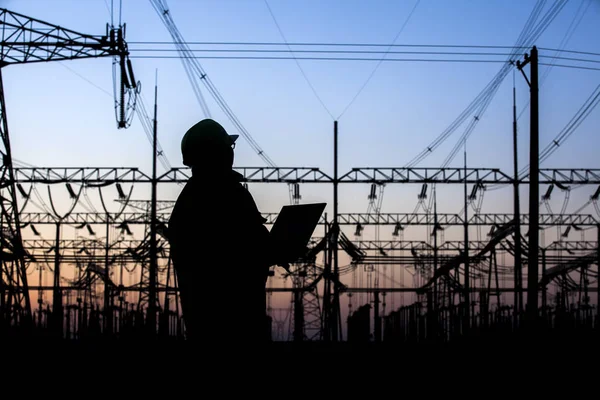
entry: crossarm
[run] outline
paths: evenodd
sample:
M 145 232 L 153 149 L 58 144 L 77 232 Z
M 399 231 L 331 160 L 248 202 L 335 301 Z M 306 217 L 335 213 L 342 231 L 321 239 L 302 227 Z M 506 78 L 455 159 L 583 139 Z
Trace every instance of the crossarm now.
M 115 29 L 109 30 L 107 25 L 106 35 L 101 36 L 87 35 L 4 9 L 0 7 L 0 26 L 1 30 L 0 53 L 0 66 L 21 63 L 41 62 L 100 57 L 115 55 L 128 55 L 127 49 L 121 29 Z

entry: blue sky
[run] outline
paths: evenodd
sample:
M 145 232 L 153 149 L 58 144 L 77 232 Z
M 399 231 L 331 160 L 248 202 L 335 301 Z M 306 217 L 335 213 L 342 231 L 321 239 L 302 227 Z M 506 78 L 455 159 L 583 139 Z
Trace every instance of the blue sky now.
M 112 71 L 111 58 L 10 66 L 2 70 L 14 158 L 38 166 L 132 166 L 150 172 L 151 148 L 137 117 L 128 130 L 116 129 L 112 95 Z M 225 100 L 259 145 L 278 166 L 317 166 L 332 175 L 332 121 L 342 113 L 375 68 L 376 62 L 320 61 L 298 61 L 325 107 L 319 102 L 294 60 L 198 60 Z M 384 62 L 339 121 L 339 173 L 361 166 L 403 166 L 446 129 L 500 69 L 499 63 L 452 63 Z M 392 43 L 416 1 L 293 1 L 272 0 L 268 2 L 288 42 L 363 43 Z M 396 44 L 512 45 L 522 30 L 535 1 L 420 1 Z M 264 1 L 207 1 L 171 0 L 167 4 L 180 31 L 187 41 L 244 42 L 279 42 L 283 41 Z M 159 96 L 159 140 L 172 166 L 180 166 L 179 141 L 186 129 L 204 116 L 178 59 L 132 59 L 147 107 L 152 105 L 154 78 L 158 70 Z M 496 167 L 510 173 L 512 166 L 512 72 L 503 83 L 468 141 L 468 163 L 474 167 Z M 540 89 L 540 148 L 544 147 L 565 125 L 600 81 L 599 72 L 553 67 Z M 88 34 L 103 34 L 110 19 L 110 0 L 73 1 L 3 0 L 2 7 Z M 599 113 L 596 109 L 567 142 L 542 167 L 597 167 Z M 124 0 L 121 16 L 127 27 L 127 42 L 172 40 L 148 0 Z M 583 6 L 587 11 L 565 47 L 570 50 L 600 52 L 599 34 L 600 1 L 584 0 Z M 558 47 L 582 2 L 570 1 L 537 42 L 538 47 Z M 394 186 L 387 186 L 383 211 L 413 211 L 420 185 Z M 273 213 L 289 201 L 286 185 L 251 185 L 261 210 Z M 342 185 L 340 192 L 340 212 L 366 212 L 368 185 Z M 461 187 L 438 187 L 441 212 L 457 212 L 462 208 Z M 464 125 L 418 166 L 435 168 L 442 163 L 464 130 Z M 485 198 L 483 212 L 510 212 L 510 189 L 502 189 Z M 261 166 L 266 165 L 241 137 L 236 154 L 236 166 Z M 302 185 L 303 201 L 331 201 L 331 187 L 322 185 Z M 520 120 L 520 166 L 528 162 L 528 110 Z M 515 75 L 519 110 L 527 103 L 528 87 L 521 75 Z M 235 132 L 208 92 L 203 92 L 214 118 Z M 578 207 L 595 188 L 582 188 L 572 195 L 570 211 Z M 160 190 L 163 197 L 174 199 L 181 187 L 177 185 L 167 185 Z M 450 165 L 462 166 L 462 153 Z M 145 198 L 149 188 L 136 189 Z M 130 49 L 139 49 L 141 45 L 130 44 Z M 556 209 L 563 201 L 557 195 Z M 540 76 L 549 67 L 540 67 Z

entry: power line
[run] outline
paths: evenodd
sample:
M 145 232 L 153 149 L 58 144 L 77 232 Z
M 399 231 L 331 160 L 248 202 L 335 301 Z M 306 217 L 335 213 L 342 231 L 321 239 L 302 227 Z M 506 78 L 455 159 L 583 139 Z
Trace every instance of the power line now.
M 517 48 L 529 50 L 530 46 L 511 46 L 489 45 L 463 45 L 441 44 L 407 44 L 359 43 L 335 43 L 313 42 L 303 42 L 295 43 L 289 42 L 285 43 L 275 42 L 214 42 L 192 41 L 179 42 L 169 41 L 128 41 L 128 45 L 137 44 L 177 45 L 179 44 L 194 45 L 224 45 L 228 46 L 232 45 L 251 46 L 321 46 L 344 47 L 420 47 L 459 48 L 479 48 L 502 49 L 512 49 Z
M 600 53 L 588 52 L 582 51 L 568 50 L 564 50 L 549 48 L 540 47 L 539 50 L 545 51 L 543 50 L 552 51 L 567 53 L 580 54 L 585 55 L 600 56 Z
M 457 142 L 449 155 L 444 161 L 443 166 L 448 166 L 455 156 L 463 143 L 467 140 L 489 105 L 492 99 L 495 95 L 501 83 L 512 68 L 519 49 L 524 45 L 530 47 L 539 37 L 545 30 L 566 4 L 566 1 L 557 1 L 553 5 L 535 26 L 535 22 L 538 18 L 543 8 L 544 1 L 538 0 L 516 42 L 510 57 L 505 61 L 501 69 L 486 87 L 459 117 L 427 147 L 413 159 L 410 162 L 407 166 L 411 167 L 421 162 L 445 141 L 466 119 L 471 113 L 475 113 L 464 132 Z
M 589 67 L 573 65 L 556 64 L 542 63 L 538 63 L 538 65 L 553 66 L 557 67 L 570 68 L 576 69 L 589 70 L 600 71 L 600 68 Z
M 258 155 L 271 167 L 275 167 L 275 163 L 262 149 L 242 124 L 212 82 L 210 77 L 198 63 L 191 63 L 191 67 L 197 72 L 199 78 L 213 97 L 222 110 L 242 136 L 246 139 L 249 144 Z M 182 44 L 180 49 L 182 53 L 188 54 L 187 45 L 178 29 L 170 13 L 165 0 L 150 0 L 151 4 L 163 22 L 174 41 Z M 195 57 L 168 57 L 183 59 Z M 195 85 L 195 80 L 191 82 Z
M 321 104 L 329 115 L 334 119 L 333 115 L 325 104 L 308 78 L 306 74 L 295 56 L 293 56 L 293 60 L 294 59 L 301 73 L 317 99 Z M 264 1 L 271 16 L 283 40 L 287 43 L 285 36 L 276 18 L 269 5 L 267 0 Z M 291 47 L 287 45 L 289 52 L 293 54 Z
M 543 84 L 551 71 L 553 66 L 556 62 L 556 57 L 563 52 L 565 47 L 579 25 L 591 3 L 590 1 L 587 6 L 580 15 L 584 2 L 582 1 L 576 12 L 563 37 L 557 49 L 552 49 L 555 54 L 552 60 L 550 67 L 545 70 L 540 80 L 540 88 Z M 519 121 L 524 112 L 528 109 L 530 101 L 528 99 L 526 104 L 522 109 L 517 118 L 517 121 Z
M 377 58 L 367 58 L 335 57 L 278 57 L 256 56 L 171 56 L 146 55 L 140 55 L 136 56 L 132 56 L 129 58 L 152 59 L 210 59 L 233 60 L 303 60 L 326 61 L 372 61 L 377 62 L 381 60 Z M 503 60 L 451 59 L 437 59 L 415 58 L 408 58 L 404 59 L 386 59 L 383 61 L 398 62 L 457 62 L 504 63 L 507 61 Z
M 421 55 L 447 55 L 470 56 L 513 56 L 515 53 L 483 52 L 455 52 L 433 51 L 380 51 L 358 50 L 295 50 L 294 53 L 317 54 L 369 54 L 376 55 L 383 54 L 384 56 L 388 54 Z M 259 54 L 270 53 L 274 54 L 285 53 L 289 53 L 289 50 L 247 49 L 190 49 L 189 51 L 193 53 L 255 53 Z M 596 60 L 580 58 L 566 57 L 546 55 L 539 55 L 540 58 L 548 58 L 572 61 L 600 63 L 600 59 Z M 129 49 L 130 52 L 168 53 L 173 52 L 179 52 L 179 49 Z M 371 59 L 375 61 L 385 61 L 380 57 Z M 293 59 L 304 59 L 294 56 Z
M 595 60 L 576 58 L 567 57 L 553 56 L 539 56 L 539 58 L 549 58 L 561 60 L 573 61 L 584 62 L 595 63 L 599 63 L 600 65 L 600 60 Z
M 513 54 L 509 53 L 469 52 L 417 51 L 385 51 L 363 50 L 294 50 L 294 53 L 325 54 L 371 54 L 375 55 L 384 54 L 410 54 L 433 55 L 465 55 L 480 56 L 484 55 L 495 56 L 509 56 Z M 291 51 L 285 50 L 257 49 L 190 49 L 191 52 L 220 53 L 288 53 Z M 150 52 L 178 52 L 178 49 L 163 49 L 141 48 L 139 49 L 129 49 L 130 52 L 141 52 L 145 51 Z

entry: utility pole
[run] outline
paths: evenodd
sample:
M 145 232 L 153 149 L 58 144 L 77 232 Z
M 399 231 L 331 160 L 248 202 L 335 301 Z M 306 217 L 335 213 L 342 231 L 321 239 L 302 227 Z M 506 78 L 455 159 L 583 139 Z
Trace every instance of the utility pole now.
M 437 210 L 436 186 L 434 183 L 432 191 L 434 212 L 433 240 L 433 276 L 436 276 L 437 271 L 438 267 L 438 236 L 437 225 L 438 227 Z M 434 303 L 432 309 L 436 316 L 436 322 L 437 320 L 437 313 L 439 300 L 438 299 L 438 280 L 436 279 L 433 285 L 434 292 L 433 295 L 433 301 Z
M 518 165 L 517 121 L 516 108 L 516 89 L 513 81 L 513 156 L 514 178 L 514 212 L 515 234 L 514 278 L 514 326 L 517 327 L 520 314 L 521 316 L 523 305 L 522 282 L 522 259 L 521 238 L 520 207 L 519 188 Z
M 470 318 L 471 313 L 470 306 L 471 308 L 470 299 L 470 271 L 469 254 L 468 215 L 467 179 L 467 161 L 466 140 L 465 138 L 464 147 L 464 207 L 465 211 L 464 220 L 464 264 L 465 268 L 464 289 L 465 315 L 464 313 L 464 333 L 467 334 L 470 329 Z
M 531 51 L 531 56 L 525 55 L 524 62 L 517 61 L 517 67 L 523 74 L 529 85 L 531 97 L 530 104 L 530 153 L 529 196 L 529 246 L 528 266 L 527 289 L 527 303 L 526 312 L 529 328 L 535 327 L 538 314 L 538 262 L 539 240 L 539 138 L 538 67 L 538 51 L 535 45 Z M 523 71 L 523 67 L 530 63 L 530 81 Z
M 334 121 L 334 180 L 333 184 L 334 188 L 333 223 L 334 228 L 333 235 L 333 284 L 332 319 L 332 325 L 331 323 L 333 341 L 338 341 L 340 337 L 341 319 L 339 303 L 339 274 L 338 251 L 339 228 L 338 223 L 338 179 L 338 121 Z
M 156 222 L 157 216 L 157 131 L 157 85 L 155 82 L 155 97 L 154 108 L 153 131 L 153 147 L 152 170 L 151 208 L 150 229 L 150 255 L 149 278 L 149 289 L 148 312 L 147 322 L 148 324 L 148 333 L 153 336 L 156 332 L 157 296 L 156 284 L 157 264 L 157 245 L 156 230 L 157 226 Z
M 54 264 L 53 296 L 53 302 L 52 325 L 53 333 L 62 339 L 63 329 L 62 331 L 63 323 L 63 313 L 62 294 L 60 278 L 61 273 L 60 262 L 60 220 L 56 224 L 56 239 L 54 251 L 55 251 Z
M 105 266 L 104 275 L 104 322 L 105 334 L 108 338 L 113 334 L 112 292 L 109 282 L 110 282 L 110 261 L 109 254 L 111 246 L 110 245 L 110 222 L 111 220 L 110 215 L 106 209 L 106 237 L 104 257 L 105 256 L 104 262 Z

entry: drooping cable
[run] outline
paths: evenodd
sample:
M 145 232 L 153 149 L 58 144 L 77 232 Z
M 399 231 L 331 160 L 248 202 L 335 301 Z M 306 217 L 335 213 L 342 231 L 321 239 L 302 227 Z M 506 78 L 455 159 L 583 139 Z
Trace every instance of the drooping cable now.
M 370 81 L 392 48 L 390 45 L 380 60 L 375 66 L 366 80 L 355 95 L 342 111 L 336 120 L 339 120 L 359 96 Z M 417 0 L 415 4 L 402 25 L 400 29 L 392 42 L 393 46 L 407 25 L 415 11 L 421 0 Z
M 210 78 L 198 62 L 191 62 L 190 66 L 196 72 L 198 77 L 204 84 L 222 110 L 227 116 L 240 134 L 244 137 L 256 153 L 271 167 L 275 167 L 275 163 L 271 159 L 251 136 L 235 115 L 229 106 L 213 84 Z M 150 0 L 153 7 L 167 28 L 172 37 L 175 42 L 180 42 L 180 49 L 182 54 L 187 54 L 190 52 L 181 34 L 177 28 L 171 16 L 165 0 Z
M 443 163 L 441 167 L 447 167 L 452 161 L 460 149 L 462 145 L 468 138 L 474 130 L 475 126 L 488 107 L 504 79 L 513 67 L 515 58 L 518 54 L 518 48 L 516 47 L 511 56 L 506 62 L 501 71 L 497 76 L 499 78 L 495 83 L 492 90 L 486 95 L 484 100 L 479 106 L 475 114 L 469 123 L 465 131 Z M 517 43 L 518 46 L 527 45 L 532 45 L 546 29 L 566 4 L 566 1 L 556 1 L 550 11 L 549 9 L 540 22 L 532 28 L 530 34 L 524 35 L 525 39 L 521 43 Z
M 329 114 L 332 119 L 335 119 L 333 115 L 323 101 L 310 81 L 304 70 L 298 61 L 293 52 L 290 46 L 287 46 L 289 51 L 292 56 L 305 80 L 309 86 L 315 96 L 320 103 L 328 114 Z M 287 43 L 287 40 L 267 0 L 264 0 L 266 6 L 278 30 L 280 35 L 285 43 Z
M 471 114 L 475 113 L 471 122 L 451 152 L 444 162 L 445 165 L 449 164 L 464 141 L 471 133 L 497 91 L 501 83 L 513 67 L 516 57 L 523 47 L 529 47 L 547 27 L 566 3 L 565 1 L 557 1 L 554 5 L 545 15 L 540 23 L 534 27 L 533 21 L 537 19 L 543 7 L 544 1 L 539 0 L 533 10 L 514 47 L 511 52 L 511 56 L 504 63 L 501 69 L 492 80 L 475 99 L 459 116 L 453 123 L 428 146 L 408 163 L 405 167 L 412 167 L 418 164 L 428 156 L 444 142 Z

